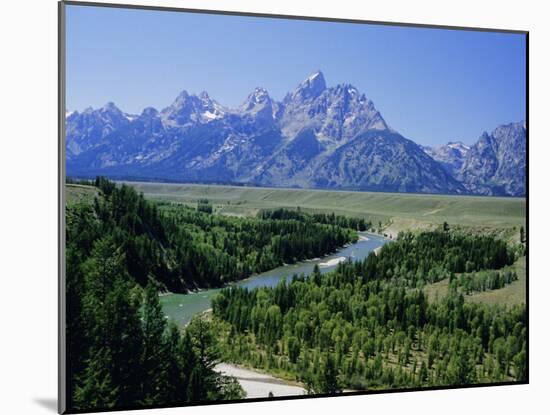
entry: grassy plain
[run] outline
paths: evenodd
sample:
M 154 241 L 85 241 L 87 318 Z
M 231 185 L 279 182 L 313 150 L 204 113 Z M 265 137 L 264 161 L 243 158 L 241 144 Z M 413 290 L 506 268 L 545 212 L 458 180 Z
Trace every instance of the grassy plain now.
M 281 207 L 290 208 L 299 207 L 305 211 L 316 212 L 333 212 L 338 214 L 368 218 L 376 225 L 381 221 L 386 233 L 396 234 L 399 230 L 428 228 L 441 224 L 445 221 L 452 225 L 497 228 L 514 228 L 518 231 L 520 226 L 525 225 L 526 203 L 524 198 L 489 197 L 389 193 L 270 188 L 212 185 L 127 182 L 150 199 L 177 202 L 193 205 L 201 198 L 207 198 L 215 205 L 216 211 L 223 214 L 248 216 L 253 215 L 260 209 Z
M 489 304 L 508 304 L 510 305 L 526 303 L 527 274 L 526 271 L 526 257 L 522 256 L 515 263 L 508 267 L 503 268 L 503 270 L 512 269 L 518 274 L 518 279 L 505 287 L 499 289 L 481 292 L 475 292 L 470 295 L 465 296 L 465 301 L 477 302 L 481 302 Z M 428 285 L 424 288 L 424 292 L 428 295 L 428 298 L 432 301 L 443 298 L 447 293 L 449 285 L 449 280 L 445 279 L 436 283 Z
M 98 189 L 92 186 L 83 185 L 77 184 L 66 184 L 65 187 L 66 202 L 70 204 L 73 203 L 78 203 L 82 202 L 91 203 L 98 194 Z

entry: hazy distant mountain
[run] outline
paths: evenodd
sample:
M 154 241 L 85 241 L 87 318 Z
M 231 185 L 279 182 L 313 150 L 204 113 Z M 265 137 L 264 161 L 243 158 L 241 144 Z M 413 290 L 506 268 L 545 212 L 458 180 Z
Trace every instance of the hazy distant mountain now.
M 471 148 L 461 142 L 450 142 L 444 145 L 436 147 L 423 147 L 425 152 L 431 156 L 435 160 L 439 162 L 447 171 L 453 175 L 456 175 L 463 165 L 465 157 L 470 149 Z
M 516 196 L 525 195 L 526 189 L 526 131 L 525 124 L 521 122 L 499 126 L 490 134 L 484 132 L 480 138 L 465 155 L 464 162 L 456 177 L 461 181 L 470 192 L 491 195 L 512 195 Z
M 523 196 L 526 190 L 526 132 L 524 123 L 518 122 L 497 127 L 491 134 L 485 132 L 473 146 L 469 147 L 460 142 L 451 142 L 446 145 L 438 147 L 424 147 L 425 152 L 442 165 L 456 179 L 463 184 L 470 193 L 489 195 L 500 195 Z
M 97 110 L 90 108 L 85 109 L 82 113 L 75 111 L 66 115 L 66 128 L 67 142 L 66 148 L 67 158 L 71 158 L 80 154 L 100 144 L 102 139 L 111 133 L 128 124 L 133 120 L 133 117 L 124 113 L 111 102 L 109 102 L 103 107 Z
M 475 166 L 473 149 L 457 143 L 434 149 L 423 148 L 392 130 L 370 100 L 350 84 L 328 87 L 322 73 L 317 71 L 302 82 L 280 102 L 273 100 L 265 89 L 257 87 L 237 109 L 226 108 L 203 92 L 197 96 L 182 90 L 171 105 L 160 111 L 148 107 L 138 116 L 125 114 L 111 103 L 98 110 L 88 109 L 81 113 L 75 112 L 67 116 L 67 171 L 69 175 L 79 176 L 100 174 L 110 176 L 182 181 L 250 183 L 259 185 L 411 192 L 494 194 L 486 192 L 493 181 L 504 180 L 505 175 L 502 169 L 491 176 L 489 170 L 476 182 L 474 171 L 466 166 Z M 505 194 L 519 195 L 524 186 L 510 182 L 503 187 Z M 481 161 L 487 155 L 486 151 L 480 153 Z

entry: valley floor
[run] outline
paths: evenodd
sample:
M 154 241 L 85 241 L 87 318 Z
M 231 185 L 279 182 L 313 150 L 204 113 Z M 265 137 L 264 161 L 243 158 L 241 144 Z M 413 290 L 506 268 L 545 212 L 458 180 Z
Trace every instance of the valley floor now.
M 519 233 L 519 227 L 525 225 L 526 209 L 526 198 L 469 196 L 348 191 L 272 188 L 214 185 L 137 182 L 125 182 L 150 199 L 196 205 L 197 200 L 206 198 L 214 205 L 216 212 L 227 215 L 244 216 L 254 216 L 260 209 L 285 208 L 294 209 L 298 206 L 305 211 L 327 213 L 367 218 L 373 222 L 373 227 L 379 228 L 379 221 L 384 233 L 395 237 L 399 231 L 415 229 L 428 229 L 445 221 L 453 225 L 486 228 L 513 228 Z

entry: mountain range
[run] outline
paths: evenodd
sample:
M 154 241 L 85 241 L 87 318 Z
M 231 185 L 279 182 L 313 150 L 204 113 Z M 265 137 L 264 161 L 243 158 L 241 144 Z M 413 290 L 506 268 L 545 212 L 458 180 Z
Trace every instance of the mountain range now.
M 388 125 L 371 100 L 349 83 L 328 87 L 322 72 L 318 71 L 307 78 L 280 101 L 273 100 L 264 88 L 255 88 L 238 108 L 228 108 L 218 103 L 205 92 L 195 95 L 182 91 L 171 105 L 159 111 L 154 108 L 145 108 L 140 115 L 126 114 L 111 102 L 98 109 L 88 108 L 81 112 L 74 111 L 66 114 L 66 158 L 68 176 L 83 177 L 101 175 L 117 178 L 212 183 L 236 183 L 266 186 L 430 193 L 524 196 L 526 187 L 526 127 L 522 122 L 499 126 L 490 134 L 484 132 L 476 143 L 470 147 L 456 141 L 440 147 L 423 147 L 399 134 Z

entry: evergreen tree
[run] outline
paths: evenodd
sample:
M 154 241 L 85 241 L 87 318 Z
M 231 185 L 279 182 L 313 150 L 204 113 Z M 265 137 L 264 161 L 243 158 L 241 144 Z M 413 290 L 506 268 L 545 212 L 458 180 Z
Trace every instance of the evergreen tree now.
M 114 408 L 118 400 L 119 391 L 117 386 L 113 382 L 109 370 L 110 365 L 109 361 L 108 350 L 104 349 L 97 349 L 92 352 L 91 357 L 87 360 L 85 368 L 75 389 L 74 396 L 72 401 L 75 408 L 82 410 L 96 409 L 107 409 Z
M 172 322 L 168 325 L 168 329 L 163 339 L 162 346 L 160 365 L 157 370 L 163 374 L 159 376 L 157 401 L 154 401 L 155 404 L 173 404 L 187 401 L 187 382 L 186 369 L 183 364 L 184 355 L 183 342 L 180 330 L 176 324 Z M 191 362 L 187 367 L 193 367 Z
M 331 353 L 327 353 L 323 361 L 323 364 L 317 380 L 315 392 L 321 394 L 334 394 L 342 391 L 341 389 L 338 377 L 338 369 L 334 358 Z
M 219 349 L 210 325 L 207 321 L 200 317 L 197 317 L 192 319 L 186 330 L 190 335 L 196 361 L 190 375 L 189 386 L 188 392 L 192 400 L 203 401 L 209 399 L 214 399 L 219 398 L 219 374 L 214 371 L 214 367 L 219 361 Z
M 168 356 L 165 355 L 166 342 L 164 338 L 164 334 L 166 327 L 165 317 L 160 304 L 157 291 L 154 285 L 150 281 L 145 290 L 142 322 L 143 332 L 143 392 L 143 400 L 145 404 L 152 404 L 159 401 L 160 396 L 165 392 L 160 388 L 167 383 L 165 379 L 167 374 L 161 369 L 165 360 Z

